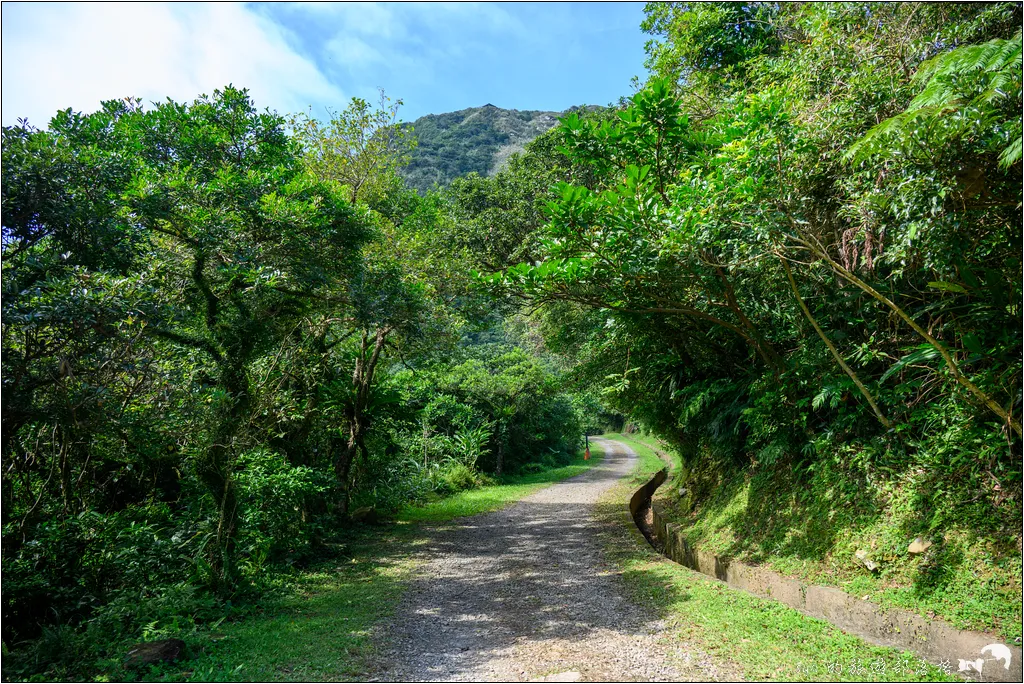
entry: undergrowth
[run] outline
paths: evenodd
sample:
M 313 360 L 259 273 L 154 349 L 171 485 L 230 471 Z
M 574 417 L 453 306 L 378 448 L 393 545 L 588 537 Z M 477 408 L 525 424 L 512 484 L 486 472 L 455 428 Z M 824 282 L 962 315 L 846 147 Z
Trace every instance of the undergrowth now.
M 585 462 L 582 457 L 578 457 L 570 464 L 546 470 L 501 478 L 496 484 L 460 492 L 451 496 L 438 498 L 423 505 L 410 505 L 403 508 L 397 516 L 399 520 L 413 522 L 438 522 L 487 512 L 499 509 L 530 494 L 546 485 L 579 475 L 599 461 L 597 457 Z

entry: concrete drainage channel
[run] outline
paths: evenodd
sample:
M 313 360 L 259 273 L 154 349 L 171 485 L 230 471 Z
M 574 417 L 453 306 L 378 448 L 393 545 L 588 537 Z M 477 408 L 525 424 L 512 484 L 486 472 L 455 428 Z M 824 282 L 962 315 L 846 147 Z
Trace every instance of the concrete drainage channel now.
M 763 568 L 721 558 L 712 553 L 696 549 L 686 541 L 679 526 L 668 521 L 652 494 L 667 479 L 668 471 L 663 469 L 632 495 L 629 505 L 630 512 L 638 528 L 657 551 L 676 563 L 758 596 L 778 601 L 807 615 L 827 621 L 848 633 L 854 634 L 874 644 L 907 650 L 934 664 L 950 666 L 951 670 L 982 681 L 1022 682 L 1022 652 L 1020 648 L 1003 644 L 985 633 L 957 629 L 938 621 L 931 621 L 905 610 L 881 607 L 832 587 L 806 584 Z

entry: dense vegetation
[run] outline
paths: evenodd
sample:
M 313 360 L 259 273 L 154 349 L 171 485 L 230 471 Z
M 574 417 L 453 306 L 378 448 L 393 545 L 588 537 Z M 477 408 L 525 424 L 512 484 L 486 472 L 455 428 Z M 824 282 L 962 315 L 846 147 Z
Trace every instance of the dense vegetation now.
M 3 601 L 4 677 L 82 677 L 130 641 L 219 618 L 272 585 L 276 574 L 335 552 L 355 509 L 390 512 L 512 472 L 525 474 L 568 462 L 583 435 L 621 412 L 678 447 L 683 463 L 679 515 L 724 519 L 735 528 L 727 552 L 858 567 L 845 544 L 867 544 L 920 599 L 974 580 L 973 598 L 1019 608 L 1022 499 L 1021 10 L 1018 4 L 667 4 L 646 9 L 650 79 L 618 109 L 573 112 L 495 171 L 494 152 L 510 142 L 482 108 L 418 121 L 411 137 L 386 99 L 377 108 L 357 99 L 329 123 L 256 111 L 245 92 L 229 88 L 189 104 L 112 101 L 93 114 L 59 112 L 45 131 L 24 124 L 3 130 Z M 919 534 L 935 541 L 930 553 L 904 561 L 906 542 Z M 984 585 L 963 569 L 984 566 Z M 992 612 L 964 624 L 992 626 Z

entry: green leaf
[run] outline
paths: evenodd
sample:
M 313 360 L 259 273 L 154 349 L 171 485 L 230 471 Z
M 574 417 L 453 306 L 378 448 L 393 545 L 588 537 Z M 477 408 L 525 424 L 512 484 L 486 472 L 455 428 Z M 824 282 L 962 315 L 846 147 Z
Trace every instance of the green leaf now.
M 964 346 L 970 351 L 974 353 L 983 355 L 984 353 L 979 340 L 974 334 L 964 334 L 961 339 Z
M 933 281 L 928 283 L 928 286 L 937 289 L 950 292 L 967 293 L 967 290 L 963 287 L 957 284 L 943 281 Z
M 940 357 L 939 351 L 930 345 L 925 344 L 919 346 L 916 350 L 905 356 L 890 367 L 882 377 L 879 382 L 884 382 L 890 377 L 910 365 L 923 363 L 931 361 Z

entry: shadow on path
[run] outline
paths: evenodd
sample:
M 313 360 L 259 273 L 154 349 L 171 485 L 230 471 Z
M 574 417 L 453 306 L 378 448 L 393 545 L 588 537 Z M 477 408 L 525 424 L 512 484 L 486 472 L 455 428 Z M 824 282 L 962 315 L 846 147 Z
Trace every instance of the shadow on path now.
M 579 671 L 585 679 L 605 681 L 707 679 L 706 657 L 695 658 L 658 638 L 662 625 L 626 598 L 603 552 L 594 507 L 599 495 L 629 473 L 636 458 L 631 449 L 620 443 L 602 440 L 606 455 L 602 462 L 580 476 L 549 487 L 504 510 L 424 529 L 425 541 L 420 552 L 427 560 L 413 581 L 385 635 L 389 647 L 377 675 L 387 680 L 520 680 L 566 670 Z

